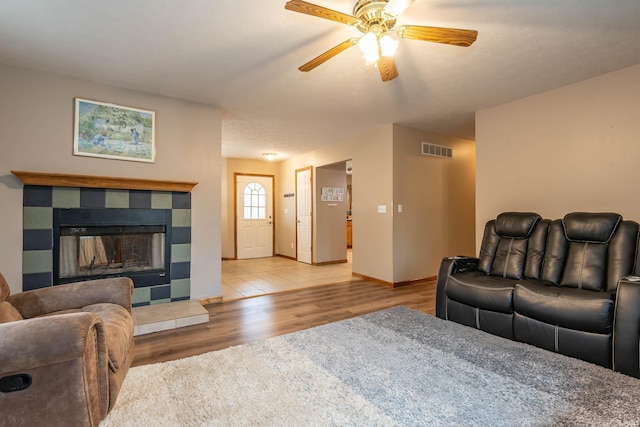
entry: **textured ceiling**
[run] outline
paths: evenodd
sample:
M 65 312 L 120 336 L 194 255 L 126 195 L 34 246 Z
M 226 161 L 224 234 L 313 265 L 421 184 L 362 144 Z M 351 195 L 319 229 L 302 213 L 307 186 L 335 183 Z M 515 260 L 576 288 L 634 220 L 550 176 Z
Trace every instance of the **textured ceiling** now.
M 388 123 L 398 123 L 442 134 L 474 139 L 474 112 L 500 104 L 640 63 L 640 0 L 416 0 L 399 19 L 397 25 L 414 24 L 479 30 L 477 43 L 467 48 L 402 39 L 395 58 L 400 77 L 384 84 L 375 68 L 365 65 L 357 46 L 345 51 L 309 73 L 300 73 L 297 67 L 344 40 L 360 35 L 357 29 L 342 24 L 285 10 L 285 0 L 120 0 L 100 1 L 72 0 L 0 0 L 0 63 L 45 71 L 152 93 L 181 98 L 220 107 L 223 112 L 222 135 L 223 157 L 259 158 L 262 152 L 278 152 L 283 159 L 340 141 Z M 351 15 L 355 0 L 313 0 L 317 4 Z

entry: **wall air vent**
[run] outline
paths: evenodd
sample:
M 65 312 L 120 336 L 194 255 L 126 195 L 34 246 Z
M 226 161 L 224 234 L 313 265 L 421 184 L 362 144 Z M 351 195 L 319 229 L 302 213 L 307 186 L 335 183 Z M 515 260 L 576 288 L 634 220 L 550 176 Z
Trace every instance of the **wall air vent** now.
M 452 158 L 452 148 L 444 146 L 433 144 L 425 142 L 422 142 L 422 149 L 421 154 L 424 155 L 437 157 L 448 158 Z

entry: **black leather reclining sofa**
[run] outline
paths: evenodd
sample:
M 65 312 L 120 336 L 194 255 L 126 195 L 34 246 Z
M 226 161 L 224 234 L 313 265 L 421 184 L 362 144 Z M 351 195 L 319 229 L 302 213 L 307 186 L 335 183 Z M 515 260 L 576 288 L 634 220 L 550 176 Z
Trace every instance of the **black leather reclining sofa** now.
M 507 212 L 488 222 L 485 227 L 479 258 L 463 257 L 444 258 L 437 279 L 436 312 L 438 317 L 476 328 L 496 335 L 526 343 L 594 363 L 640 378 L 640 277 L 634 276 L 638 253 L 639 224 L 612 213 L 571 213 L 558 220 L 543 219 L 537 213 Z

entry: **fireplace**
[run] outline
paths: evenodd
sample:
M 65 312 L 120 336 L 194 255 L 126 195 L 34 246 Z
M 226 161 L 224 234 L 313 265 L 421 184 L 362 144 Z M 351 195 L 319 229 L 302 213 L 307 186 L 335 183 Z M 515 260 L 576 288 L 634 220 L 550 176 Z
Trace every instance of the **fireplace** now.
M 135 287 L 142 287 L 170 283 L 172 215 L 171 209 L 65 209 L 55 208 L 53 214 L 53 285 L 92 279 L 125 276 L 129 277 L 134 281 Z
M 98 225 L 88 219 L 100 211 L 107 216 L 107 226 L 159 225 L 164 227 L 164 273 L 156 261 L 142 271 L 124 272 L 119 265 L 123 256 L 112 256 L 104 264 L 106 271 L 98 271 L 95 264 L 101 259 L 97 255 L 92 267 L 93 254 L 85 268 L 91 266 L 88 276 L 81 277 L 77 280 L 87 280 L 94 277 L 106 277 L 110 274 L 132 276 L 136 285 L 132 297 L 133 306 L 138 306 L 190 299 L 191 275 L 191 192 L 196 182 L 176 181 L 34 172 L 12 171 L 23 183 L 22 276 L 22 291 L 44 288 L 72 280 L 68 277 L 60 278 L 60 224 L 71 225 L 77 220 L 76 227 L 81 228 Z M 164 211 L 161 216 L 150 221 L 143 217 L 121 215 L 117 210 Z M 84 211 L 62 221 L 58 210 L 65 211 Z M 123 264 L 131 266 L 138 255 L 126 255 L 126 247 Z M 106 229 L 97 234 L 102 242 L 106 232 L 114 231 Z M 144 233 L 157 234 L 156 229 L 148 228 Z M 124 218 L 120 221 L 110 221 L 114 218 Z M 54 233 L 54 215 L 57 229 Z M 114 252 L 105 248 L 105 260 L 107 252 Z M 161 250 L 155 249 L 156 253 L 162 255 Z M 63 271 L 63 276 L 67 276 L 69 271 Z M 110 243 L 102 244 L 111 249 Z M 56 243 L 54 262 L 54 238 Z M 131 232 L 130 227 L 122 232 Z M 69 247 L 80 247 L 78 243 Z M 63 235 L 74 230 L 67 230 Z

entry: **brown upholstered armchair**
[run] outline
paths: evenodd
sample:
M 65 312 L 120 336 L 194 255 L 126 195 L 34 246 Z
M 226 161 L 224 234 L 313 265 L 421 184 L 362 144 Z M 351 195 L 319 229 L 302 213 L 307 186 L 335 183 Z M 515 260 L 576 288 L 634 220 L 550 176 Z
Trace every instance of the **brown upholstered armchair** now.
M 97 426 L 112 408 L 133 358 L 133 320 L 131 314 L 131 295 L 134 283 L 128 278 L 102 279 L 56 286 L 11 295 L 4 277 L 0 273 L 0 424 L 14 426 L 31 425 Z

